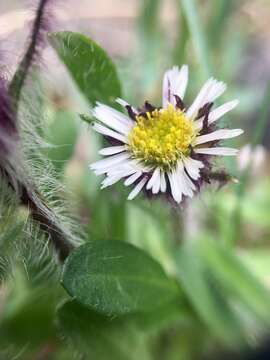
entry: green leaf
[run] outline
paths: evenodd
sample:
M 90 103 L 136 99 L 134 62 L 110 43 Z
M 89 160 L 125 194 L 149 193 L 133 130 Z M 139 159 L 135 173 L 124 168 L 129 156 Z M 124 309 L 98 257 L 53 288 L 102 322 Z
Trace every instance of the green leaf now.
M 133 312 L 149 311 L 170 301 L 180 295 L 179 289 L 174 280 L 169 279 L 160 265 L 146 253 L 130 244 L 120 241 L 92 241 L 79 247 L 72 252 L 65 263 L 62 280 L 63 285 L 69 294 L 81 303 L 102 313 L 111 314 L 121 314 Z
M 91 350 L 91 358 L 104 360 L 109 359 L 125 360 L 148 359 L 143 344 L 143 337 L 131 325 L 125 318 L 110 318 L 95 312 L 84 307 L 75 301 L 68 301 L 61 306 L 57 311 L 58 319 L 58 326 L 63 336 L 68 340 L 82 353 L 89 353 Z
M 121 88 L 115 66 L 110 58 L 102 48 L 92 40 L 81 34 L 66 31 L 64 32 L 49 33 L 49 39 L 50 43 L 56 51 L 59 57 L 65 65 L 79 88 L 84 95 L 93 106 L 97 100 L 106 103 L 113 103 L 114 98 L 121 96 Z

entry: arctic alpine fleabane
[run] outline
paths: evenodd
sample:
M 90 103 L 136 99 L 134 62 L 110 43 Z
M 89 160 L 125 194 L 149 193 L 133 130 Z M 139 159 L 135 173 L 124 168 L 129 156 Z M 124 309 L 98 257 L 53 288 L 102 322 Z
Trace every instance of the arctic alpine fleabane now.
M 93 130 L 104 135 L 111 145 L 99 151 L 106 158 L 90 165 L 91 169 L 98 175 L 106 175 L 102 183 L 102 188 L 112 185 L 123 178 L 126 186 L 134 185 L 128 197 L 129 200 L 134 199 L 142 189 L 152 194 L 167 193 L 176 203 L 180 203 L 184 197 L 191 197 L 200 190 L 200 186 L 208 177 L 206 173 L 210 173 L 212 156 L 232 156 L 237 154 L 237 149 L 219 146 L 220 140 L 237 137 L 244 132 L 240 129 L 215 129 L 215 122 L 228 112 L 237 106 L 239 100 L 233 100 L 213 109 L 214 101 L 227 89 L 224 83 L 211 78 L 204 85 L 190 107 L 185 106 L 184 97 L 188 81 L 188 66 L 184 64 L 181 68 L 175 67 L 165 73 L 163 81 L 163 100 L 162 107 L 155 107 L 147 101 L 141 109 L 137 109 L 121 99 L 115 100 L 127 110 L 127 115 L 99 102 L 93 110 L 93 115 L 97 121 L 93 124 Z

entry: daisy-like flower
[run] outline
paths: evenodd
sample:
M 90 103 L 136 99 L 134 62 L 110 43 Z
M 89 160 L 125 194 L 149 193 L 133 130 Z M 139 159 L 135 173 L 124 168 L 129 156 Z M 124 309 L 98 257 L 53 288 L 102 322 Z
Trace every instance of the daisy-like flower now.
M 93 124 L 93 129 L 104 136 L 112 145 L 103 149 L 99 153 L 107 158 L 94 163 L 89 167 L 98 175 L 106 175 L 102 183 L 102 188 L 112 185 L 123 178 L 126 186 L 134 186 L 128 197 L 129 200 L 134 199 L 142 189 L 152 194 L 167 193 L 176 203 L 180 203 L 184 197 L 191 197 L 197 192 L 204 181 L 208 181 L 211 168 L 211 160 L 213 156 L 232 156 L 237 154 L 237 149 L 219 146 L 221 140 L 237 137 L 244 132 L 240 129 L 215 129 L 215 123 L 225 114 L 237 106 L 239 100 L 233 100 L 213 109 L 214 101 L 225 91 L 226 87 L 224 83 L 211 78 L 206 82 L 190 107 L 186 107 L 184 99 L 188 81 L 188 66 L 184 64 L 181 68 L 175 67 L 165 73 L 163 83 L 163 100 L 162 107 L 155 107 L 146 101 L 142 109 L 136 109 L 120 98 L 115 100 L 127 110 L 127 115 L 98 102 L 92 114 L 98 120 Z

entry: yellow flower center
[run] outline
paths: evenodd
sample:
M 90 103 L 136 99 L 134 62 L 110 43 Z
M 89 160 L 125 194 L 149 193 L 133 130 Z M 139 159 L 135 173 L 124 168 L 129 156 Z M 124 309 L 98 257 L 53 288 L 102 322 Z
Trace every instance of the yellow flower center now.
M 190 151 L 190 146 L 196 136 L 196 132 L 193 125 L 193 121 L 189 120 L 184 112 L 178 109 L 175 109 L 172 104 L 169 104 L 167 108 L 159 110 L 155 109 L 152 113 L 147 112 L 146 116 L 136 116 L 137 123 L 129 134 L 129 149 L 136 159 L 143 161 L 148 165 L 158 166 L 165 171 L 175 167 L 178 160 L 182 156 L 188 155 Z

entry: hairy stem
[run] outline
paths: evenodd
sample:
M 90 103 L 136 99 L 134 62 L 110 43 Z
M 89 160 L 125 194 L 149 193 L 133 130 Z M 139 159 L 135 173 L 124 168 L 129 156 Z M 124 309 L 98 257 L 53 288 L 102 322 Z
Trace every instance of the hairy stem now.
M 47 233 L 57 252 L 61 261 L 65 260 L 74 246 L 67 240 L 67 236 L 62 228 L 53 219 L 54 217 L 52 212 L 38 193 L 31 190 L 22 185 L 21 190 L 21 195 L 20 199 L 21 203 L 27 207 L 30 211 L 32 219 L 39 224 L 41 230 Z M 37 204 L 41 202 L 42 206 L 47 210 L 45 211 Z
M 68 235 L 62 227 L 57 223 L 56 216 L 52 210 L 48 206 L 45 202 L 42 197 L 38 192 L 22 183 L 23 182 L 18 181 L 17 186 L 19 190 L 19 200 L 21 204 L 28 208 L 32 220 L 38 224 L 41 230 L 45 232 L 48 236 L 50 241 L 53 245 L 58 254 L 59 258 L 62 262 L 66 259 L 75 246 L 68 241 Z M 15 191 L 14 184 L 8 172 L 0 166 L 0 173 L 4 175 L 10 187 Z
M 4 83 L 0 82 L 0 134 L 5 135 L 5 138 L 13 139 L 15 132 L 16 138 L 16 142 L 20 142 L 16 127 L 18 119 L 18 107 L 23 87 L 26 79 L 39 47 L 41 39 L 41 34 L 44 29 L 46 24 L 44 19 L 45 13 L 45 8 L 48 4 L 50 0 L 40 0 L 37 10 L 31 34 L 30 43 L 20 64 L 9 86 L 9 94 Z M 40 193 L 35 188 L 34 184 L 30 186 L 21 181 L 15 170 L 13 176 L 7 169 L 6 164 L 8 161 L 8 157 L 12 155 L 13 148 L 7 152 L 7 156 L 3 159 L 3 154 L 0 155 L 0 174 L 4 174 L 10 187 L 18 194 L 20 203 L 29 209 L 31 218 L 39 225 L 41 230 L 45 232 L 58 253 L 60 260 L 64 261 L 74 246 L 68 240 L 69 235 L 65 230 L 58 222 L 53 210 L 48 206 Z M 1 136 L 0 138 L 0 144 L 3 150 L 5 143 L 1 144 Z M 8 140 L 7 144 L 11 143 Z
M 13 100 L 13 104 L 15 111 L 17 111 L 22 89 L 31 66 L 36 52 L 38 43 L 39 43 L 40 33 L 42 30 L 42 25 L 44 13 L 45 8 L 49 0 L 41 0 L 37 9 L 36 16 L 33 26 L 31 34 L 31 38 L 30 43 L 22 60 L 19 65 L 17 70 L 10 84 L 10 93 Z

